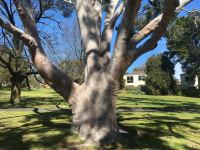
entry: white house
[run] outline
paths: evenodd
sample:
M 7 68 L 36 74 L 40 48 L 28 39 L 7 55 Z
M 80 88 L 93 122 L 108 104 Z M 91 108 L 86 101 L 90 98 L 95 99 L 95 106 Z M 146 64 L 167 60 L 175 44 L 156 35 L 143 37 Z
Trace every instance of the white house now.
M 186 74 L 181 74 L 181 86 L 183 89 L 186 88 L 190 87 L 194 87 L 198 89 L 199 87 L 198 82 L 198 78 L 196 75 L 195 78 L 193 78 L 190 76 Z
M 140 70 L 134 70 L 133 73 L 128 73 L 123 76 L 123 77 L 125 81 L 125 86 L 133 86 L 138 87 L 136 86 L 141 86 L 145 85 L 145 80 L 144 82 L 145 76 L 145 75 L 144 71 Z

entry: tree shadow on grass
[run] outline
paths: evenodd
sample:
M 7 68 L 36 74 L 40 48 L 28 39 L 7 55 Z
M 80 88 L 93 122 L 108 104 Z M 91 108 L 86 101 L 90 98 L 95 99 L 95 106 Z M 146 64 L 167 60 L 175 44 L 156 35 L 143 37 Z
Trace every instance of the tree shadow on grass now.
M 136 98 L 124 97 L 120 97 L 120 101 L 121 99 L 123 102 L 123 104 L 121 104 L 118 106 L 118 110 L 130 112 L 140 112 L 144 111 L 145 112 L 174 112 L 179 113 L 183 112 L 194 113 L 200 113 L 200 105 L 194 102 L 181 101 L 171 100 L 154 99 L 142 98 Z M 140 107 L 140 104 L 144 104 L 147 106 L 143 107 Z M 122 106 L 125 105 L 127 104 L 130 106 Z M 154 105 L 153 107 L 147 105 Z M 134 106 L 136 107 L 133 107 Z
M 147 119 L 145 118 L 125 118 L 125 120 L 122 116 L 118 118 L 118 124 L 120 128 L 128 132 L 120 135 L 119 142 L 120 144 L 124 145 L 123 149 L 128 149 L 132 148 L 137 149 L 158 149 L 167 150 L 174 149 L 174 147 L 171 147 L 168 143 L 161 139 L 161 137 L 174 137 L 180 139 L 184 139 L 188 141 L 190 140 L 181 133 L 181 131 L 177 132 L 174 128 L 179 126 L 181 129 L 188 128 L 194 131 L 200 130 L 200 128 L 195 127 L 189 124 L 191 122 L 196 123 L 200 123 L 200 119 L 197 120 L 196 118 L 192 119 L 182 119 L 182 120 L 175 117 L 161 116 L 151 116 L 150 121 L 151 119 L 151 123 L 140 123 L 140 125 L 137 125 L 125 123 L 120 123 L 127 120 Z M 192 142 L 197 144 L 199 148 L 200 147 L 200 143 L 196 141 L 192 141 Z M 184 143 L 183 146 L 192 149 L 192 148 Z M 167 127 L 168 128 L 163 128 L 163 127 Z
M 195 131 L 200 130 L 199 128 L 191 125 L 189 122 L 200 123 L 200 117 L 195 117 L 191 119 L 181 119 L 173 115 L 169 116 L 165 115 L 166 112 L 180 113 L 184 112 L 193 113 L 198 113 L 200 109 L 199 105 L 193 102 L 189 102 L 173 101 L 173 104 L 171 101 L 158 99 L 154 100 L 150 99 L 128 98 L 124 97 L 124 102 L 129 104 L 131 102 L 133 107 L 133 101 L 138 104 L 142 103 L 147 104 L 145 107 L 140 107 L 139 111 L 146 112 L 150 112 L 147 110 L 151 110 L 151 112 L 159 112 L 163 114 L 158 116 L 149 114 L 144 117 L 136 117 L 138 116 L 133 114 L 138 112 L 138 108 L 135 108 L 141 105 L 132 108 L 126 106 L 119 106 L 117 110 L 123 110 L 118 112 L 118 124 L 120 128 L 128 132 L 129 133 L 123 133 L 118 136 L 118 141 L 114 144 L 110 146 L 97 148 L 98 149 L 156 149 L 169 150 L 174 148 L 169 145 L 170 144 L 161 139 L 166 136 L 178 138 L 185 139 L 184 135 L 173 129 L 178 126 L 184 128 L 188 128 Z M 1 126 L 3 130 L 0 130 L 0 149 L 10 150 L 16 149 L 25 150 L 33 148 L 37 149 L 41 148 L 48 149 L 83 149 L 78 146 L 82 143 L 76 139 L 79 137 L 70 132 L 71 120 L 72 115 L 70 110 L 61 110 L 49 112 L 41 112 L 36 107 L 33 114 L 23 115 L 25 119 L 20 121 L 21 125 L 15 128 L 8 127 L 4 125 Z M 26 99 L 22 106 L 26 107 L 34 105 L 44 105 L 49 104 L 55 105 L 62 101 L 61 99 L 49 98 L 29 98 L 31 99 Z M 136 121 L 142 119 L 146 121 L 140 123 L 140 125 L 133 123 L 123 123 L 131 120 Z M 148 103 L 150 104 L 154 103 L 155 107 L 149 107 L 148 108 Z M 187 145 L 182 146 L 188 149 L 193 149 Z M 127 114 L 125 117 L 123 113 Z M 20 117 L 19 115 L 14 117 Z
M 67 101 L 66 103 L 61 97 L 31 97 L 33 98 L 27 97 L 23 97 L 22 99 L 21 97 L 21 102 L 18 104 L 12 105 L 7 101 L 0 102 L 0 109 L 18 108 L 32 108 L 43 105 L 44 106 L 50 105 L 54 106 L 58 105 L 56 106 L 63 104 L 63 105 L 67 105 Z
M 184 119 L 180 118 L 173 114 L 177 114 L 186 113 L 197 115 L 200 113 L 200 105 L 194 102 L 180 101 L 174 101 L 158 99 L 139 98 L 122 97 L 120 98 L 123 104 L 119 105 L 117 110 L 118 122 L 120 128 L 128 132 L 120 135 L 119 142 L 126 147 L 123 148 L 127 149 L 131 148 L 138 149 L 175 149 L 172 147 L 170 147 L 169 143 L 165 142 L 161 137 L 171 137 L 188 140 L 186 136 L 179 131 L 177 131 L 177 128 L 181 128 L 184 130 L 185 128 L 189 129 L 188 134 L 192 131 L 200 131 L 200 128 L 190 124 L 193 123 L 200 124 L 200 117 L 190 117 L 189 119 L 185 118 Z M 193 149 L 184 143 L 182 147 Z M 200 147 L 200 143 L 195 141 L 191 141 L 196 144 Z M 137 116 L 137 113 L 145 113 L 145 115 Z M 168 114 L 168 115 L 164 113 L 171 113 L 173 115 Z M 155 112 L 157 115 L 151 114 Z
M 0 149 L 5 150 L 15 150 L 13 149 L 20 150 L 37 149 L 71 149 L 75 150 L 77 149 L 76 145 L 77 141 L 80 144 L 78 137 L 71 132 L 71 111 L 69 110 L 62 110 L 50 112 L 39 112 L 38 109 L 34 109 L 35 113 L 31 114 L 25 116 L 24 119 L 19 121 L 20 126 L 12 127 L 6 126 L 2 124 L 1 126 L 3 130 L 0 130 Z

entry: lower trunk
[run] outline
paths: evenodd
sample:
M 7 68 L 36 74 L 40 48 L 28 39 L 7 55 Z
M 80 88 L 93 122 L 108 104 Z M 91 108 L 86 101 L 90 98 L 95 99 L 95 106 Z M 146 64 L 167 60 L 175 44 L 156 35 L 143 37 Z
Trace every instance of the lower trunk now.
M 89 80 L 84 83 L 81 87 L 78 92 L 78 95 L 75 101 L 70 101 L 72 109 L 73 114 L 74 132 L 75 130 L 78 134 L 79 132 L 80 137 L 88 142 L 88 143 L 93 144 L 105 144 L 114 142 L 118 131 L 116 117 L 116 112 L 115 95 L 116 85 L 114 81 L 113 81 L 111 77 L 105 73 L 93 73 L 89 79 Z
M 21 91 L 21 84 L 19 83 L 12 83 L 11 88 L 10 102 L 11 104 L 15 104 L 20 103 Z

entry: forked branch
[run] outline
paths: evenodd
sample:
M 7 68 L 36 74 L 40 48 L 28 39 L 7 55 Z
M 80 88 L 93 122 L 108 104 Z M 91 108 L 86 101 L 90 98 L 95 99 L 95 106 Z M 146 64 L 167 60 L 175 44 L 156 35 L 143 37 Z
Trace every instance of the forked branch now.
M 163 14 L 160 14 L 159 16 L 155 18 L 142 29 L 140 31 L 133 35 L 133 36 L 130 41 L 130 46 L 131 48 L 135 47 L 132 45 L 135 45 L 139 43 L 141 41 L 147 37 L 156 30 L 162 18 Z M 180 3 L 178 7 L 177 6 L 175 12 L 177 15 L 179 11 L 186 5 L 192 1 L 193 0 L 180 0 L 179 3 Z

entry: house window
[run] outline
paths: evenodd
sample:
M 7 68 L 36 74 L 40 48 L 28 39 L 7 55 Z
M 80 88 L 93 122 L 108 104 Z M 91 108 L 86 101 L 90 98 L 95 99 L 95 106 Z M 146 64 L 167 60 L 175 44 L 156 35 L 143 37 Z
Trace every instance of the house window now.
M 145 76 L 138 76 L 138 80 L 140 81 L 144 81 L 145 80 Z
M 188 76 L 186 76 L 185 79 L 186 82 L 191 82 L 191 78 Z
M 133 83 L 133 76 L 128 76 L 127 79 L 127 83 Z
M 188 82 L 189 80 L 189 78 L 187 77 L 185 77 L 185 81 Z

